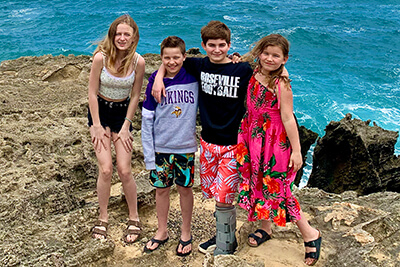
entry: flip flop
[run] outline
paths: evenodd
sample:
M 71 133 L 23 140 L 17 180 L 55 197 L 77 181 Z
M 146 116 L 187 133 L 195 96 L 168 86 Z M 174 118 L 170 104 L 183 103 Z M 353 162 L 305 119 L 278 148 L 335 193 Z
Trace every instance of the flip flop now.
M 272 238 L 271 237 L 266 231 L 265 231 L 261 229 L 257 229 L 254 233 L 248 235 L 248 238 L 253 238 L 255 240 L 257 244 L 250 243 L 248 239 L 247 241 L 248 245 L 252 247 L 257 247 L 266 241 Z M 261 237 L 257 236 L 256 233 L 259 233 L 263 236 Z
M 320 254 L 322 239 L 320 230 L 316 229 L 319 231 L 319 237 L 315 240 L 307 242 L 304 242 L 305 247 L 316 248 L 316 252 L 306 252 L 305 255 L 305 259 L 310 258 L 316 260 L 309 265 L 307 266 L 312 266 L 316 264 L 319 258 Z
M 181 243 L 182 247 L 182 250 L 187 246 L 190 244 L 192 244 L 192 235 L 191 238 L 187 241 L 182 241 L 182 239 L 180 239 L 177 247 L 176 248 L 176 255 L 181 256 L 181 257 L 189 255 L 192 251 L 191 249 L 190 251 L 185 253 L 179 252 L 178 251 L 179 246 Z
M 147 248 L 147 242 L 146 245 L 144 247 L 144 252 L 149 253 L 150 253 L 158 249 L 169 240 L 169 237 L 165 238 L 167 239 L 161 240 L 160 240 L 153 238 L 149 241 L 153 242 L 151 244 L 151 246 L 155 243 L 159 244 L 158 245 L 157 247 L 153 249 Z

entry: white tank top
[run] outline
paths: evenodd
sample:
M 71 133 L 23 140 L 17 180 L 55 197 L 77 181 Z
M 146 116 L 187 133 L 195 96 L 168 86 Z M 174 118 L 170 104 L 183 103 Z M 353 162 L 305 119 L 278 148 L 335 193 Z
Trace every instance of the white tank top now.
M 134 65 L 134 69 L 130 75 L 125 77 L 116 77 L 109 73 L 105 66 L 105 56 L 103 53 L 103 68 L 101 72 L 100 79 L 99 94 L 106 97 L 110 99 L 118 99 L 118 100 L 127 98 L 130 94 L 132 89 L 135 78 L 135 72 L 137 64 L 139 58 L 139 54 L 135 53 Z

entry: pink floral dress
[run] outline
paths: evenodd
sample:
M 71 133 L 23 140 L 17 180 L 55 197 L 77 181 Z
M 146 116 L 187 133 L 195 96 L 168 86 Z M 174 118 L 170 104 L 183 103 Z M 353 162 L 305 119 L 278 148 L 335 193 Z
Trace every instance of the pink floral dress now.
M 287 222 L 300 220 L 300 207 L 298 201 L 292 196 L 292 187 L 296 174 L 288 169 L 288 165 L 291 153 L 291 148 L 280 114 L 280 108 L 279 97 L 272 93 L 264 86 L 256 80 L 254 74 L 250 80 L 247 95 L 247 110 L 242 120 L 240 127 L 238 136 L 237 157 L 237 166 L 239 175 L 242 180 L 239 190 L 238 204 L 249 212 L 248 217 L 248 221 L 254 221 L 262 219 L 272 220 L 277 226 L 285 226 Z M 278 91 L 280 97 L 280 87 Z

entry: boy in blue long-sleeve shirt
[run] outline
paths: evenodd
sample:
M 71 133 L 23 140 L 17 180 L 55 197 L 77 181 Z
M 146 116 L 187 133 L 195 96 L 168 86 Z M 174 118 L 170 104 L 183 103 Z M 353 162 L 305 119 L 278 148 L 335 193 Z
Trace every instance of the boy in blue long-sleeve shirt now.
M 151 94 L 152 88 L 157 71 L 150 76 L 146 91 L 146 98 L 143 104 L 142 117 L 142 142 L 146 167 L 150 172 L 150 182 L 156 189 L 156 206 L 158 222 L 158 229 L 156 234 L 144 247 L 144 252 L 152 252 L 169 240 L 167 225 L 169 206 L 169 190 L 175 181 L 180 197 L 182 215 L 181 236 L 176 250 L 177 256 L 186 256 L 192 252 L 192 239 L 190 230 L 193 206 L 193 196 L 192 187 L 194 179 L 194 154 L 197 150 L 196 131 L 196 117 L 198 102 L 198 83 L 195 77 L 187 73 L 182 66 L 186 57 L 184 40 L 175 36 L 169 36 L 161 44 L 161 53 L 162 63 L 166 70 L 166 74 L 163 80 L 166 88 L 166 96 L 161 103 L 157 102 Z

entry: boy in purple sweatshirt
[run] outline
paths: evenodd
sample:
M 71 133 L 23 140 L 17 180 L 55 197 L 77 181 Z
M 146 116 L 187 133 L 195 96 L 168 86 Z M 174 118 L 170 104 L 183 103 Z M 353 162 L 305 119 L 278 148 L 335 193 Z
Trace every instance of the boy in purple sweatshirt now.
M 169 194 L 171 186 L 175 183 L 179 192 L 182 216 L 181 236 L 175 252 L 179 256 L 185 256 L 190 254 L 192 250 L 191 222 L 193 206 L 193 196 L 192 187 L 194 179 L 194 160 L 197 149 L 196 132 L 196 116 L 198 104 L 198 81 L 182 67 L 186 57 L 185 42 L 180 38 L 173 35 L 163 40 L 161 44 L 161 53 L 162 63 L 166 71 L 163 81 L 166 89 L 166 96 L 159 104 L 151 94 L 152 88 L 157 71 L 150 76 L 142 111 L 142 142 L 146 169 L 150 170 L 150 182 L 156 189 L 156 206 L 158 222 L 158 229 L 155 236 L 145 245 L 144 251 L 149 253 L 157 249 L 169 240 L 167 225 L 169 206 Z

